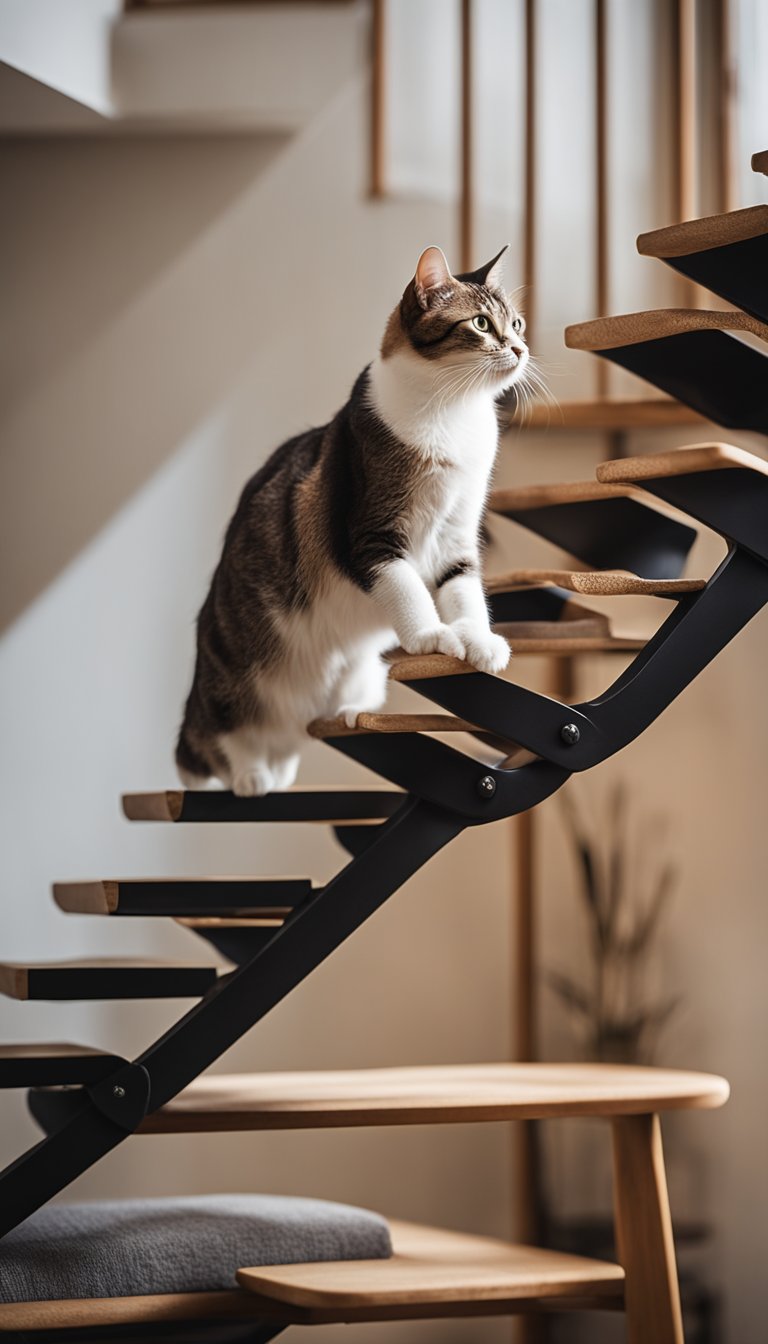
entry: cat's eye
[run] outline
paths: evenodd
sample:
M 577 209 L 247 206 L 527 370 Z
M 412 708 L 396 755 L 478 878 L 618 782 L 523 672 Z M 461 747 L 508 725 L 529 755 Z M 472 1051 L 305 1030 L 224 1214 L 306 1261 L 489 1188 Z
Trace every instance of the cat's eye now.
M 519 316 L 514 319 L 512 323 L 512 327 L 514 332 L 520 334 L 524 329 L 525 323 L 522 317 Z
M 481 314 L 476 316 L 472 320 L 473 326 L 479 331 L 485 333 L 491 330 L 491 324 L 488 318 L 485 315 Z

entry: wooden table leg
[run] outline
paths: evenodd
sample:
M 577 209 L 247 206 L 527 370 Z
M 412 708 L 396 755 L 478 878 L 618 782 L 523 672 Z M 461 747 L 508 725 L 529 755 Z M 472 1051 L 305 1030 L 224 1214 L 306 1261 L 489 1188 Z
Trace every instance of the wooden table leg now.
M 683 1344 L 683 1330 L 678 1281 L 659 1120 L 658 1115 L 621 1116 L 612 1121 L 614 1164 L 614 1199 L 618 1255 L 626 1276 L 627 1343 L 633 1344 Z

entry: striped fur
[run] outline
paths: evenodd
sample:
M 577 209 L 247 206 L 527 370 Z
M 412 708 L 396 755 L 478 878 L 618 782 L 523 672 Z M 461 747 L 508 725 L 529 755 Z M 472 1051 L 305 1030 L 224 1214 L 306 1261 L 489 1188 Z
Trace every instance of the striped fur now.
M 280 446 L 246 485 L 227 531 L 223 552 L 198 619 L 196 665 L 175 754 L 180 775 L 187 787 L 203 787 L 212 776 L 241 795 L 261 794 L 293 783 L 309 721 L 341 714 L 352 724 L 360 711 L 380 709 L 387 693 L 383 652 L 399 643 L 411 653 L 442 652 L 465 658 L 483 670 L 500 671 L 510 655 L 505 641 L 491 632 L 480 577 L 480 526 L 497 446 L 496 396 L 524 375 L 527 358 L 521 319 L 498 286 L 498 259 L 471 275 L 452 277 L 440 249 L 428 248 L 387 327 L 379 357 L 358 377 L 349 399 L 329 424 L 307 431 Z

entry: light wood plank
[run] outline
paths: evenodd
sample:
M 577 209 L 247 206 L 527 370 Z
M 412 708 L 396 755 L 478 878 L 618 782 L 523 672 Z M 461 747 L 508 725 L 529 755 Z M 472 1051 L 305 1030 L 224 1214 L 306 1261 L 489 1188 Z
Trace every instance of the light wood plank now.
M 489 499 L 489 509 L 497 511 L 523 512 L 529 510 L 583 502 L 591 502 L 633 496 L 631 488 L 618 485 L 604 485 L 597 481 L 559 482 L 551 484 L 541 484 L 497 489 L 491 492 Z
M 122 802 L 124 814 L 128 820 L 139 820 L 173 822 L 178 820 L 182 809 L 184 794 L 182 790 L 167 790 L 153 793 L 128 793 L 123 795 Z
M 536 656 L 569 657 L 585 654 L 625 654 L 642 649 L 647 641 L 644 637 L 585 634 L 573 633 L 567 629 L 568 622 L 552 623 L 551 635 L 510 639 L 514 656 Z M 473 673 L 476 669 L 462 660 L 438 654 L 425 655 L 405 655 L 397 659 L 390 668 L 390 681 L 407 682 L 442 676 L 450 676 Z M 504 634 L 510 629 L 506 625 Z
M 530 431 L 619 431 L 646 428 L 667 428 L 706 423 L 703 417 L 691 408 L 669 398 L 648 397 L 639 399 L 599 398 L 560 403 L 554 407 L 547 404 L 535 404 L 524 419 L 515 426 L 522 433 Z
M 193 1321 L 259 1318 L 258 1305 L 250 1295 L 239 1289 L 229 1291 L 150 1295 L 110 1298 L 57 1300 L 0 1304 L 0 1337 L 4 1332 L 106 1327 L 116 1325 L 154 1325 L 165 1322 L 189 1320 Z
M 199 961 L 179 960 L 167 960 L 133 957 L 120 958 L 90 958 L 59 961 L 18 963 L 9 961 L 0 963 L 0 994 L 20 1000 L 39 996 L 31 993 L 30 979 L 39 977 L 42 983 L 40 998 L 46 998 L 44 979 L 47 973 L 72 973 L 72 999 L 89 998 L 88 993 L 78 995 L 75 985 L 78 972 L 165 971 L 170 977 L 175 970 L 184 971 L 216 970 L 213 966 L 208 967 Z
M 493 576 L 486 581 L 487 593 L 507 592 L 514 588 L 525 588 L 534 585 L 550 585 L 587 595 L 600 596 L 635 595 L 673 596 L 703 589 L 706 585 L 706 579 L 644 579 L 628 571 L 620 570 L 586 571 L 534 569 L 513 571 L 505 575 Z
M 768 342 L 768 327 L 744 312 L 733 310 L 728 311 L 679 308 L 647 311 L 599 318 L 565 327 L 565 343 L 568 348 L 589 351 L 599 351 L 672 337 L 685 333 L 709 330 L 747 332 Z
M 723 1106 L 729 1094 L 728 1083 L 715 1075 L 618 1065 L 494 1063 L 490 1064 L 413 1067 L 333 1071 L 221 1075 L 211 1074 L 199 1078 L 163 1107 L 147 1116 L 138 1131 L 142 1133 L 214 1132 L 476 1122 L 573 1116 L 609 1116 L 681 1109 L 705 1109 Z
M 579 1297 L 585 1295 L 622 1296 L 623 1272 L 617 1265 L 455 1232 L 395 1222 L 390 1224 L 394 1251 L 390 1259 L 240 1268 L 237 1281 L 244 1288 L 299 1308 L 364 1311 L 367 1319 L 376 1319 L 378 1309 L 473 1302 L 513 1302 L 517 1299 Z
M 595 472 L 599 480 L 608 483 L 617 482 L 632 483 L 650 479 L 737 468 L 747 469 L 768 476 L 768 462 L 754 454 L 726 444 L 711 443 L 690 448 L 674 449 L 668 452 L 619 459 L 599 464 Z
M 446 714 L 386 714 L 361 712 L 357 717 L 356 727 L 349 727 L 343 717 L 315 720 L 308 727 L 307 731 L 312 738 L 322 739 L 371 733 L 466 732 L 476 731 L 475 726 L 468 721 Z
M 643 255 L 662 259 L 683 256 L 748 240 L 768 233 L 768 205 L 758 205 L 722 214 L 687 221 L 640 234 L 637 240 L 637 251 Z
M 672 1227 L 667 1191 L 659 1120 L 657 1115 L 640 1115 L 613 1120 L 615 1218 L 618 1253 L 626 1275 L 627 1340 L 631 1344 L 684 1344 L 683 1331 Z

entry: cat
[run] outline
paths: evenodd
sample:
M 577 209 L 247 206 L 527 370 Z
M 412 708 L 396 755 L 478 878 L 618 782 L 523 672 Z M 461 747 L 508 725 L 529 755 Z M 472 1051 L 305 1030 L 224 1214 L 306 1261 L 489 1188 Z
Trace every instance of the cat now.
M 481 576 L 481 525 L 499 438 L 495 399 L 515 382 L 523 386 L 528 357 L 523 318 L 500 287 L 500 265 L 504 250 L 478 271 L 452 276 L 442 250 L 433 246 L 422 252 L 414 275 L 387 324 L 378 357 L 359 375 L 349 399 L 330 423 L 295 436 L 276 450 L 245 487 L 227 531 L 222 555 L 198 619 L 196 665 L 176 748 L 177 769 L 186 788 L 204 788 L 214 776 L 239 796 L 262 795 L 294 783 L 307 725 L 317 717 L 340 716 L 353 727 L 359 712 L 379 710 L 386 698 L 387 666 L 381 655 L 399 643 L 409 654 L 441 653 L 459 658 L 490 674 L 504 670 L 511 652 L 505 639 L 491 631 Z

